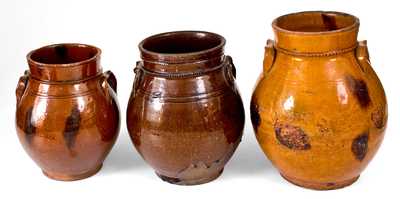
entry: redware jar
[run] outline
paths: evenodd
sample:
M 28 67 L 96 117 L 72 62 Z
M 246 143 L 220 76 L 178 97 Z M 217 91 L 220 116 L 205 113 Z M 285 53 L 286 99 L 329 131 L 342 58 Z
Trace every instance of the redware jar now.
M 244 114 L 243 105 L 235 83 L 235 70 L 231 57 L 224 55 L 225 38 L 213 33 L 194 31 L 182 31 L 159 34 L 148 38 L 141 42 L 139 46 L 142 60 L 137 64 L 134 84 L 127 111 L 127 125 L 132 140 L 136 148 L 145 160 L 154 168 L 161 179 L 171 183 L 183 185 L 191 185 L 205 183 L 217 178 L 222 172 L 224 166 L 233 154 L 241 139 L 244 122 Z
M 358 18 L 344 13 L 315 11 L 290 14 L 277 18 L 272 25 L 275 35 L 275 41 L 269 40 L 265 49 L 264 68 L 253 94 L 251 104 L 251 118 L 258 142 L 268 157 L 277 168 L 284 178 L 295 184 L 312 189 L 332 189 L 339 188 L 352 184 L 359 176 L 376 153 L 383 139 L 387 120 L 387 104 L 384 90 L 377 76 L 370 65 L 366 42 L 357 42 L 357 36 L 359 25 Z
M 42 170 L 45 175 L 55 180 L 76 180 L 85 178 L 94 174 L 100 169 L 105 158 L 111 149 L 118 135 L 119 129 L 119 110 L 116 95 L 117 82 L 112 72 L 108 71 L 103 74 L 100 64 L 100 49 L 93 46 L 81 44 L 57 44 L 43 47 L 33 51 L 27 55 L 29 69 L 20 79 L 16 91 L 17 100 L 16 111 L 16 125 L 17 133 L 21 143 L 26 151 Z

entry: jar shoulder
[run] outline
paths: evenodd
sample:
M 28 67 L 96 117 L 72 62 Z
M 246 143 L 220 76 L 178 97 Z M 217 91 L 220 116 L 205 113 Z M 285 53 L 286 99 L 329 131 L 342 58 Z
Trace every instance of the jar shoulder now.
M 345 106 L 357 103 L 362 107 L 366 107 L 371 104 L 380 105 L 386 105 L 386 96 L 382 84 L 370 65 L 360 65 L 357 61 L 354 55 L 348 54 L 348 55 L 319 58 L 309 58 L 297 59 L 293 57 L 289 60 L 285 57 L 277 58 L 270 72 L 262 75 L 257 84 L 253 94 L 253 98 L 255 97 L 261 101 L 276 101 L 280 103 L 290 97 L 294 100 L 298 99 L 311 100 L 317 104 L 323 102 L 329 101 L 337 106 Z
M 44 121 L 57 123 L 59 120 L 63 120 L 72 114 L 78 115 L 81 119 L 89 122 L 95 124 L 94 120 L 100 116 L 109 117 L 114 117 L 119 114 L 119 107 L 116 95 L 111 88 L 108 91 L 110 97 L 106 97 L 102 90 L 96 89 L 91 90 L 81 93 L 58 95 L 47 95 L 43 93 L 37 93 L 30 91 L 28 87 L 18 104 L 16 108 L 16 119 L 17 125 L 19 124 L 24 125 L 21 122 L 25 120 L 28 115 L 31 115 L 31 121 L 35 123 L 43 123 Z
M 235 80 L 230 74 L 226 72 L 226 67 L 219 68 L 220 69 L 196 76 L 181 78 L 182 77 L 172 78 L 163 77 L 145 73 L 140 75 L 137 79 L 135 85 L 137 91 L 150 95 L 165 97 L 180 98 L 189 97 L 193 97 L 210 94 L 210 93 L 227 92 L 232 89 L 235 90 Z

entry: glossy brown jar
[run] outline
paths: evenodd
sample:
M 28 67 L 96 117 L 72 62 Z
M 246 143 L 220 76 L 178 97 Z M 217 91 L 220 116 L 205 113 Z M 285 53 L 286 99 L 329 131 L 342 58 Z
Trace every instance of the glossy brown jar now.
M 275 41 L 268 40 L 265 51 L 264 68 L 253 94 L 251 104 L 251 118 L 258 142 L 268 157 L 278 169 L 282 176 L 291 182 L 300 186 L 315 189 L 336 189 L 352 184 L 359 176 L 376 153 L 383 139 L 387 120 L 387 104 L 384 90 L 378 78 L 370 64 L 366 42 L 357 42 L 357 35 L 360 21 L 355 17 L 344 13 L 332 12 L 316 12 L 296 13 L 278 17 L 272 24 L 275 34 Z
M 116 140 L 119 130 L 119 110 L 116 95 L 116 80 L 112 72 L 108 71 L 103 74 L 100 64 L 100 49 L 92 46 L 80 44 L 57 44 L 40 48 L 31 52 L 27 56 L 29 70 L 20 79 L 16 91 L 17 100 L 16 115 L 16 127 L 18 136 L 24 148 L 29 155 L 39 166 L 45 175 L 56 180 L 79 180 L 93 175 L 100 169 L 105 158 Z
M 153 167 L 160 178 L 170 183 L 182 185 L 194 185 L 208 182 L 216 178 L 222 173 L 224 166 L 230 158 L 240 142 L 244 125 L 244 114 L 243 105 L 238 91 L 235 85 L 235 70 L 231 57 L 224 55 L 225 39 L 217 34 L 207 32 L 187 31 L 164 33 L 152 36 L 141 42 L 139 46 L 142 60 L 137 63 L 135 80 L 127 111 L 127 125 L 132 140 L 136 148 L 145 160 Z

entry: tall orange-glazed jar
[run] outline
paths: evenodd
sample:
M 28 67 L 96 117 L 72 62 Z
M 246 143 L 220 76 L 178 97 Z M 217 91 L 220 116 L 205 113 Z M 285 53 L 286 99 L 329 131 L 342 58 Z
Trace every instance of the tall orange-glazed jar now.
M 28 54 L 27 59 L 30 69 L 20 78 L 16 91 L 16 126 L 17 134 L 21 143 L 28 154 L 42 170 L 45 175 L 53 179 L 66 181 L 83 179 L 92 175 L 99 171 L 105 158 L 113 146 L 118 135 L 119 127 L 119 110 L 116 95 L 117 80 L 111 71 L 103 72 L 100 63 L 101 50 L 96 47 L 82 44 L 56 44 L 37 49 Z
M 253 94 L 251 102 L 251 118 L 258 142 L 267 156 L 278 169 L 282 176 L 289 181 L 300 186 L 313 189 L 337 189 L 351 184 L 357 180 L 360 174 L 371 160 L 377 151 L 383 139 L 387 120 L 387 103 L 383 87 L 370 64 L 366 42 L 357 42 L 357 35 L 359 27 L 359 20 L 354 16 L 345 13 L 312 11 L 285 15 L 274 20 L 272 24 L 275 35 L 275 41 L 269 40 L 265 49 L 264 67 Z

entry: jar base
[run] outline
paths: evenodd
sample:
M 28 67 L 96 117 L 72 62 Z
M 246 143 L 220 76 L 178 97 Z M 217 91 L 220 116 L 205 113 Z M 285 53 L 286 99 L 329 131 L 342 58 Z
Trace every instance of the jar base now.
M 322 183 L 305 181 L 286 176 L 281 173 L 280 175 L 286 180 L 291 183 L 298 186 L 305 188 L 317 190 L 331 190 L 343 188 L 348 186 L 352 184 L 358 180 L 359 176 L 346 180 L 338 182 Z
M 198 185 L 207 183 L 212 181 L 216 179 L 222 174 L 223 170 L 224 169 L 219 170 L 219 171 L 211 173 L 208 175 L 198 179 L 183 179 L 165 176 L 160 174 L 156 172 L 157 176 L 161 178 L 164 181 L 172 184 L 179 185 Z
M 63 181 L 72 181 L 84 179 L 90 177 L 94 175 L 102 168 L 102 164 L 101 164 L 94 169 L 84 173 L 75 175 L 71 175 L 58 173 L 49 172 L 42 170 L 43 174 L 47 177 L 54 180 Z

